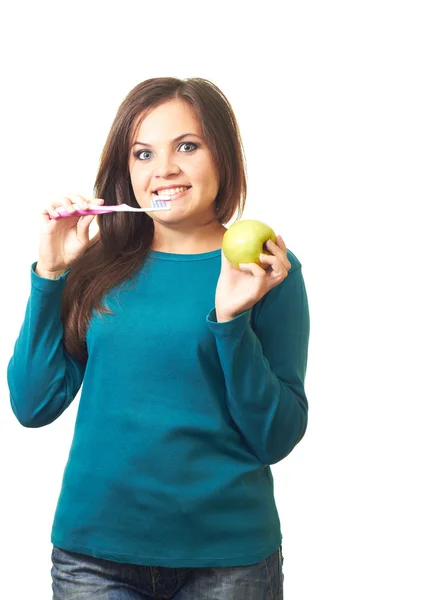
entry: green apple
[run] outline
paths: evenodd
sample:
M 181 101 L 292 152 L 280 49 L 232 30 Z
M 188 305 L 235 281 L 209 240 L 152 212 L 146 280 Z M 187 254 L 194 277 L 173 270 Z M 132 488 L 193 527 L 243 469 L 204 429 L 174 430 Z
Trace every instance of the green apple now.
M 256 220 L 240 220 L 231 225 L 223 236 L 222 248 L 226 258 L 235 268 L 239 269 L 239 263 L 255 263 L 266 270 L 269 265 L 260 262 L 259 257 L 261 253 L 269 255 L 273 253 L 266 250 L 263 244 L 270 239 L 276 244 L 276 236 L 272 228 L 260 221 Z

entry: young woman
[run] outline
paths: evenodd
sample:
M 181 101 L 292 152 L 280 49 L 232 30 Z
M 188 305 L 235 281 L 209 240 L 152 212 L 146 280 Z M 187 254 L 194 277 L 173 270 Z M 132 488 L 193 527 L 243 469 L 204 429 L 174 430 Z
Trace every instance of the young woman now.
M 58 218 L 58 209 L 88 208 L 89 199 L 69 194 L 42 209 L 39 260 L 31 265 L 31 290 L 24 320 L 8 369 L 11 406 L 19 422 L 28 428 L 49 425 L 65 411 L 83 386 L 74 433 L 52 529 L 53 599 L 136 600 L 155 598 L 182 600 L 278 600 L 283 597 L 282 536 L 273 491 L 272 465 L 287 457 L 306 431 L 308 404 L 304 389 L 309 337 L 309 311 L 301 264 L 279 236 L 265 245 L 271 255 L 260 255 L 266 269 L 253 263 L 236 270 L 226 259 L 221 249 L 225 226 L 237 212 L 240 219 L 246 198 L 246 175 L 240 134 L 232 108 L 220 90 L 206 79 L 154 78 L 138 84 L 122 102 L 108 136 L 90 202 L 148 207 L 161 192 L 171 196 L 171 210 L 151 213 L 110 213 L 97 216 L 98 233 L 89 241 L 89 227 L 95 216 Z

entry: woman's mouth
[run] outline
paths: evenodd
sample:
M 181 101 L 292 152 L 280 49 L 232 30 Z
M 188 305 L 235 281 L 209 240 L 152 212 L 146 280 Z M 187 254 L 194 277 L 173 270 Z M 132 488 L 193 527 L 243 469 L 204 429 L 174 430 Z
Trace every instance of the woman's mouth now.
M 192 187 L 187 187 L 186 189 L 182 189 L 182 187 L 178 187 L 178 188 L 159 190 L 159 192 L 153 192 L 156 198 L 163 196 L 168 199 L 168 198 L 172 201 L 179 199 L 185 195 Z

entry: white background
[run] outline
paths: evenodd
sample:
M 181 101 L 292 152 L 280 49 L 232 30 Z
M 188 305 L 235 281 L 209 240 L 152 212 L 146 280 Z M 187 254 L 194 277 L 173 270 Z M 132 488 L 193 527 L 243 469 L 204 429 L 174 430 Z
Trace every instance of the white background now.
M 1 123 L 2 207 L 1 266 L 1 361 L 2 369 L 0 414 L 2 597 L 12 600 L 51 598 L 50 530 L 73 431 L 79 397 L 52 426 L 30 430 L 19 425 L 10 409 L 6 370 L 21 325 L 30 288 L 30 264 L 38 259 L 39 210 L 51 199 L 72 191 L 90 197 L 102 147 L 119 104 L 136 84 L 153 76 L 204 77 L 218 85 L 230 100 L 240 125 L 248 163 L 249 193 L 244 218 L 257 218 L 271 225 L 301 261 L 310 303 L 311 331 L 306 391 L 310 402 L 308 432 L 288 457 L 273 467 L 276 498 L 282 524 L 286 600 L 336 599 L 341 600 L 439 599 L 439 565 L 439 361 L 438 222 L 440 137 L 439 30 L 436 2 L 367 1 L 301 2 L 125 2 L 112 9 L 111 3 L 31 2 L 2 8 L 0 39 L 2 63 Z

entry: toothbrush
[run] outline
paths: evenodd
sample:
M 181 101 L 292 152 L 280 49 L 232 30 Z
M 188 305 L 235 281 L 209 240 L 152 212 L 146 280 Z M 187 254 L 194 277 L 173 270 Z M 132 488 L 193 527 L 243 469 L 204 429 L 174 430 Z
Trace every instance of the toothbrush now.
M 96 205 L 90 204 L 90 208 L 88 210 L 82 209 L 78 209 L 71 213 L 65 210 L 57 209 L 59 213 L 59 218 L 71 217 L 72 216 L 86 216 L 92 214 L 100 214 L 118 212 L 148 212 L 170 210 L 171 208 L 169 203 L 171 199 L 170 197 L 162 196 L 159 200 L 153 199 L 152 202 L 152 206 L 147 208 L 135 208 L 126 204 L 112 205 Z M 58 217 L 53 217 L 49 215 L 50 219 L 58 220 Z M 73 206 L 77 206 L 75 203 Z

